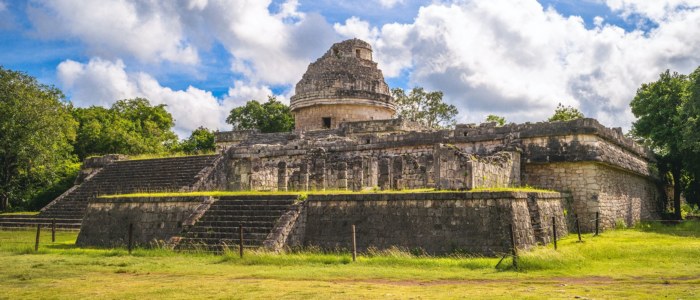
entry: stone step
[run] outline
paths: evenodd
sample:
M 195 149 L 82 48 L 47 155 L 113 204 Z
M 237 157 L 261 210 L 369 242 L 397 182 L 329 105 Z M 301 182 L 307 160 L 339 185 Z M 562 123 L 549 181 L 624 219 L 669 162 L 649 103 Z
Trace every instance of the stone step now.
M 265 210 L 262 209 L 258 210 L 224 210 L 208 211 L 205 217 L 210 217 L 214 218 L 219 217 L 238 216 L 242 215 L 249 216 L 274 217 L 278 217 L 282 215 L 287 209 L 281 210 Z
M 202 226 L 212 226 L 212 224 L 229 224 L 227 225 L 236 224 L 236 226 L 241 223 L 245 228 L 246 224 L 275 224 L 280 217 L 271 217 L 249 216 L 233 215 L 231 216 L 206 216 L 200 219 L 197 223 L 199 226 L 200 222 Z
M 216 215 L 218 216 L 211 215 L 207 215 L 199 219 L 198 224 L 206 224 L 207 226 L 211 224 L 238 224 L 242 222 L 258 221 L 263 222 L 267 222 L 274 223 L 279 219 L 279 215 L 269 216 L 259 216 L 237 215 Z M 227 223 L 221 223 L 225 221 Z
M 217 232 L 218 233 L 226 233 L 239 234 L 239 229 L 237 224 L 228 224 L 228 226 L 214 226 L 204 225 L 193 227 L 188 231 L 188 234 L 195 233 Z M 243 227 L 244 234 L 249 233 L 264 234 L 268 234 L 272 229 L 273 225 L 267 226 L 261 226 L 254 227 Z
M 239 245 L 239 236 L 228 236 L 216 234 L 195 234 L 197 235 L 188 236 L 182 239 L 179 243 L 202 244 L 206 244 L 215 245 L 219 244 L 223 241 L 229 245 Z M 244 235 L 243 243 L 247 246 L 254 246 L 263 247 L 266 236 L 257 237 L 253 236 L 248 236 Z
M 217 202 L 211 205 L 210 210 L 212 209 L 230 211 L 236 211 L 238 210 L 243 211 L 255 210 L 278 211 L 286 211 L 289 206 L 287 205 L 251 205 L 229 204 L 221 204 Z
M 190 187 L 199 180 L 196 176 L 206 168 L 212 166 L 221 155 L 209 155 L 207 156 L 196 156 L 142 160 L 124 161 L 118 161 L 106 166 L 98 173 L 89 180 L 80 185 L 71 193 L 41 213 L 41 217 L 68 217 L 82 219 L 89 200 L 99 195 L 119 194 L 143 192 L 162 192 L 177 191 L 185 187 Z
M 291 205 L 295 203 L 295 200 L 283 199 L 273 200 L 269 200 L 247 199 L 233 200 L 219 199 L 213 204 L 218 205 L 227 205 L 225 206 L 234 205 L 266 205 L 264 206 L 273 205 Z
M 214 241 L 214 243 L 219 243 L 215 240 L 228 239 L 235 240 L 237 244 L 239 238 L 239 234 L 232 234 L 221 232 L 207 232 L 209 233 L 201 232 L 196 232 L 194 233 L 188 233 L 184 238 L 193 239 L 202 239 Z M 248 244 L 257 244 L 262 245 L 266 239 L 269 233 L 244 233 L 244 242 Z

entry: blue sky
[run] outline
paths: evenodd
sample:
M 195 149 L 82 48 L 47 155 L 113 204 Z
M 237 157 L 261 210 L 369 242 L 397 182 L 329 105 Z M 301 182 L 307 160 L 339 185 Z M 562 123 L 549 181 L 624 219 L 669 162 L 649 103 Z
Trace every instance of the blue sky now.
M 574 106 L 608 126 L 628 128 L 634 119 L 628 105 L 639 85 L 653 80 L 665 69 L 688 73 L 700 65 L 700 0 L 637 1 L 633 0 L 465 1 L 414 1 L 410 0 L 320 1 L 289 0 L 261 1 L 187 0 L 160 2 L 127 0 L 123 1 L 34 0 L 30 1 L 0 0 L 0 65 L 6 68 L 24 71 L 45 83 L 57 85 L 76 106 L 108 105 L 122 98 L 145 97 L 157 104 L 166 104 L 176 120 L 176 132 L 183 137 L 199 125 L 227 131 L 224 119 L 230 109 L 251 99 L 264 100 L 270 93 L 287 102 L 308 64 L 324 53 L 332 43 L 356 36 L 373 44 L 376 59 L 390 87 L 409 88 L 419 86 L 444 92 L 446 101 L 459 107 L 459 122 L 479 123 L 489 114 L 499 114 L 514 122 L 541 121 L 551 114 L 558 103 Z

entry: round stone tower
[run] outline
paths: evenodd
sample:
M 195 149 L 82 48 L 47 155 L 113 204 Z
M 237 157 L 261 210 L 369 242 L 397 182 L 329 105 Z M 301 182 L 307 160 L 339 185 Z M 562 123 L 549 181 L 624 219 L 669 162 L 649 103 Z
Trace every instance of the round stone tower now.
M 377 63 L 372 60 L 372 48 L 368 43 L 358 39 L 350 39 L 333 45 L 321 58 L 310 64 L 306 72 L 296 86 L 295 93 L 290 100 L 290 107 L 295 119 L 295 129 L 300 131 L 337 128 L 342 122 L 391 119 L 395 112 L 395 106 L 388 86 L 385 82 L 381 71 L 377 67 Z

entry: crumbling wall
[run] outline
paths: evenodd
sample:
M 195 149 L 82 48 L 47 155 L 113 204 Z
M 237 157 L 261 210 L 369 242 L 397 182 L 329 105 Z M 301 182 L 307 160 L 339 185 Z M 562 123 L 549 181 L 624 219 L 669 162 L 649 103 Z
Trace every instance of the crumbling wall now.
M 376 188 L 387 189 L 437 188 L 442 189 L 472 189 L 476 187 L 515 186 L 524 184 L 561 191 L 572 191 L 572 214 L 590 215 L 598 211 L 605 217 L 605 226 L 610 226 L 620 219 L 632 224 L 641 219 L 656 219 L 658 210 L 654 208 L 661 194 L 656 191 L 655 173 L 650 165 L 654 160 L 648 151 L 622 135 L 621 130 L 606 128 L 593 119 L 581 119 L 567 122 L 511 124 L 497 127 L 493 124 L 459 125 L 453 130 L 413 130 L 411 125 L 401 120 L 366 121 L 348 123 L 337 129 L 285 134 L 252 135 L 238 146 L 229 149 L 228 156 L 236 164 L 246 165 L 255 159 L 260 159 L 259 169 L 274 170 L 281 161 L 287 162 L 287 190 L 335 189 L 344 188 L 355 190 Z M 240 168 L 230 176 L 229 186 L 233 189 L 262 188 L 250 184 L 250 178 L 256 176 L 268 178 L 260 186 L 274 189 L 282 175 L 275 173 L 257 175 L 255 170 Z M 602 176 L 604 168 L 609 168 L 614 175 Z M 604 183 L 624 180 L 625 184 L 608 185 Z M 520 178 L 521 169 L 529 171 Z
M 148 247 L 162 245 L 174 236 L 178 235 L 183 230 L 183 222 L 196 211 L 201 204 L 209 200 L 209 197 L 160 197 L 156 198 L 97 198 L 90 201 L 87 208 L 76 243 L 79 246 L 106 247 L 125 246 L 128 242 L 129 224 L 133 225 L 133 233 L 132 240 L 134 245 Z
M 465 252 L 492 255 L 509 251 L 510 244 L 510 224 L 514 226 L 517 247 L 523 249 L 551 242 L 552 229 L 551 222 L 553 216 L 557 219 L 557 229 L 560 236 L 566 236 L 567 228 L 561 203 L 562 195 L 558 193 L 530 193 L 508 192 L 462 193 L 440 193 L 345 195 L 311 195 L 304 203 L 301 224 L 284 224 L 290 228 L 285 231 L 303 235 L 303 239 L 286 238 L 290 241 L 285 247 L 314 246 L 329 250 L 351 249 L 351 226 L 355 224 L 358 251 L 365 251 L 370 248 L 384 249 L 395 247 L 411 250 L 420 249 L 432 254 L 444 254 L 456 252 Z M 536 202 L 535 206 L 529 206 L 528 201 Z
M 571 205 L 573 210 L 571 214 L 577 214 L 581 221 L 582 230 L 589 231 L 593 230 L 595 225 L 594 221 L 595 213 L 599 212 L 601 220 L 599 225 L 603 228 L 614 228 L 617 221 L 622 221 L 630 227 L 642 220 L 658 219 L 660 210 L 657 200 L 659 196 L 658 185 L 651 178 L 638 175 L 624 170 L 599 163 L 589 162 L 579 162 L 571 163 L 563 162 L 561 163 L 533 164 L 525 164 L 523 168 L 523 183 L 534 186 L 561 191 L 565 191 L 571 194 L 573 201 Z
M 230 164 L 228 189 L 243 190 L 294 191 L 317 190 L 352 190 L 357 191 L 367 189 L 396 190 L 426 188 L 435 188 L 449 190 L 466 190 L 478 187 L 510 187 L 519 185 L 520 158 L 518 153 L 505 152 L 483 157 L 467 154 L 454 146 L 439 144 L 431 148 L 426 148 L 377 151 L 365 151 L 329 152 L 324 148 L 317 148 L 310 150 L 308 155 L 267 156 L 261 157 L 232 159 Z
M 470 187 L 475 188 L 508 187 L 520 186 L 520 153 L 516 151 L 509 151 L 507 152 L 498 152 L 492 155 L 483 157 L 475 156 L 471 164 L 472 183 Z

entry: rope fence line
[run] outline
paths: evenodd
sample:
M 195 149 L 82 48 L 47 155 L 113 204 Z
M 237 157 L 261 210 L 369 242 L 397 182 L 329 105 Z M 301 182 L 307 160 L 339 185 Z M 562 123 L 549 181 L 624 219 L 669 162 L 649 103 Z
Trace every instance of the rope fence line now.
M 80 229 L 58 227 L 56 221 L 49 223 L 28 224 L 35 228 L 27 226 L 19 227 L 0 227 L 0 248 L 9 245 L 15 245 L 33 246 L 36 252 L 41 245 L 48 245 L 56 243 L 56 233 L 75 233 Z M 252 250 L 263 248 L 258 245 L 246 245 L 243 234 L 245 228 L 240 224 L 231 228 L 233 236 L 229 238 L 222 238 L 217 244 L 200 243 L 202 242 L 180 244 L 178 248 L 174 249 L 174 245 L 161 241 L 154 241 L 145 248 L 159 248 L 188 253 L 210 253 L 217 254 L 238 252 L 239 256 L 243 257 L 244 249 Z M 511 223 L 507 233 L 510 243 L 504 248 L 508 251 L 500 252 L 499 256 L 504 255 L 496 266 L 497 268 L 506 257 L 513 257 L 513 268 L 518 269 L 518 255 L 514 227 Z M 556 216 L 552 216 L 552 221 L 550 235 L 555 250 L 557 250 L 557 241 L 558 237 Z M 350 251 L 353 262 L 357 259 L 357 245 L 355 225 L 353 223 L 351 235 L 352 247 Z M 128 223 L 128 234 L 125 240 L 128 241 L 126 246 L 130 254 L 135 247 L 133 236 L 133 223 Z M 583 242 L 580 227 L 581 219 L 574 213 L 574 219 L 579 242 Z M 680 223 L 684 220 L 649 220 L 644 223 Z M 582 222 L 596 222 L 596 231 L 594 236 L 598 236 L 598 225 L 600 221 L 600 215 L 596 212 L 596 217 Z M 19 240 L 15 235 L 8 235 L 7 232 L 24 232 Z M 29 232 L 37 231 L 34 238 Z

